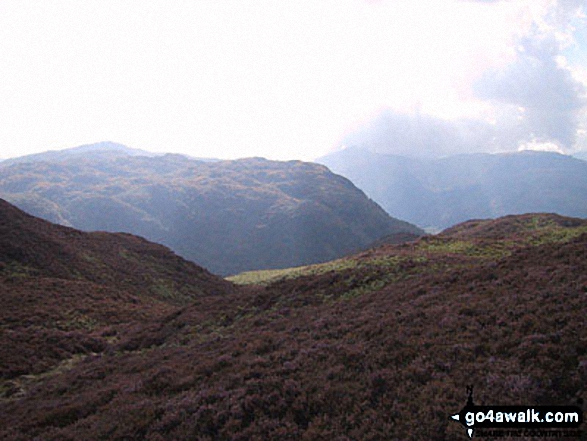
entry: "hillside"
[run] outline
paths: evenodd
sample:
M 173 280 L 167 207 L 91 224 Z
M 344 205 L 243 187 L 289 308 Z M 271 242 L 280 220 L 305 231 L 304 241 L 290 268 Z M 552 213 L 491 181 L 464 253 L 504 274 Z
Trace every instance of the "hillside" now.
M 107 155 L 87 157 L 78 151 L 64 159 L 57 161 L 37 161 L 4 165 L 0 162 L 0 196 L 28 212 L 54 222 L 88 231 L 98 230 L 133 233 L 167 246 L 182 256 L 198 263 L 213 272 L 225 275 L 253 269 L 280 268 L 327 261 L 363 248 L 383 236 L 398 233 L 423 234 L 416 226 L 393 219 L 345 178 L 335 175 L 323 166 L 298 161 L 278 162 L 255 158 L 233 161 L 203 162 L 176 155 L 157 157 Z
M 461 426 L 448 418 L 466 403 L 466 385 L 475 385 L 475 402 L 489 404 L 584 405 L 587 394 L 587 341 L 584 336 L 587 284 L 587 221 L 548 214 L 537 214 L 463 223 L 437 236 L 428 236 L 409 243 L 385 246 L 332 262 L 287 270 L 240 275 L 232 280 L 249 284 L 221 296 L 204 297 L 144 326 L 136 326 L 109 344 L 100 355 L 71 360 L 65 368 L 30 379 L 18 394 L 5 394 L 0 403 L 0 439 L 30 439 L 197 440 L 296 439 L 426 440 L 469 439 Z M 5 381 L 0 391 L 9 389 Z
M 188 261 L 183 260 L 168 249 L 132 235 L 105 233 L 85 233 L 66 227 L 59 226 L 31 216 L 0 199 L 0 298 L 2 302 L 0 313 L 0 377 L 7 378 L 46 371 L 74 355 L 103 352 L 109 342 L 129 326 L 143 323 L 170 313 L 180 306 L 193 303 L 203 298 L 230 292 L 232 288 L 230 284 Z
M 459 155 L 436 159 L 419 159 L 374 153 L 364 149 L 348 148 L 321 158 L 318 162 L 327 165 L 331 170 L 348 178 L 392 215 L 423 227 L 439 230 L 469 219 L 480 218 L 494 218 L 512 214 L 520 214 L 532 212 L 551 212 L 569 216 L 587 218 L 587 162 L 572 157 L 554 153 L 529 151 L 504 154 L 479 154 Z

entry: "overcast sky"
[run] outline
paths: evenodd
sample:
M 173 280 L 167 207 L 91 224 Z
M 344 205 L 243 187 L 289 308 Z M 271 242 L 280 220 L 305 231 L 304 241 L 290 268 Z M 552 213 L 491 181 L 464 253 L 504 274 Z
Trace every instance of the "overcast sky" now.
M 566 152 L 587 148 L 587 117 L 585 93 L 587 82 L 587 2 L 572 0 L 467 1 L 463 0 L 281 0 L 187 1 L 139 0 L 0 0 L 0 158 L 109 140 L 148 150 L 181 152 L 197 156 L 229 158 L 260 156 L 276 159 L 313 159 L 347 143 L 368 141 L 373 130 L 381 134 L 402 126 L 427 133 L 431 140 L 449 134 L 438 146 L 426 144 L 426 135 L 416 144 L 400 137 L 393 146 L 380 142 L 379 149 L 410 153 L 409 149 L 438 149 L 438 153 L 486 150 L 550 149 Z

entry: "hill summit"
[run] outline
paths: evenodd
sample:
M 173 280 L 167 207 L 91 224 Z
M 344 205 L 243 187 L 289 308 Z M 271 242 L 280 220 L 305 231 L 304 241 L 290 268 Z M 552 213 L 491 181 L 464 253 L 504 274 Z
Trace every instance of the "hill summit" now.
M 204 162 L 170 154 L 158 157 L 136 156 L 88 156 L 88 152 L 76 152 L 68 156 L 66 151 L 62 160 L 7 164 L 0 163 L 0 195 L 26 211 L 51 221 L 88 231 L 98 230 L 134 233 L 170 247 L 176 252 L 216 273 L 226 275 L 254 269 L 281 268 L 327 261 L 364 248 L 383 236 L 399 233 L 424 234 L 419 228 L 391 217 L 348 180 L 331 172 L 325 166 L 298 161 L 281 162 L 255 158 L 230 161 Z
M 140 149 L 136 149 L 128 147 L 122 144 L 110 141 L 104 141 L 96 143 L 88 144 L 72 148 L 60 150 L 52 150 L 4 160 L 2 164 L 4 166 L 12 164 L 21 163 L 52 162 L 59 162 L 78 157 L 83 157 L 87 159 L 98 159 L 132 156 L 147 156 L 152 157 L 157 156 L 161 156 L 162 154 L 155 153 Z

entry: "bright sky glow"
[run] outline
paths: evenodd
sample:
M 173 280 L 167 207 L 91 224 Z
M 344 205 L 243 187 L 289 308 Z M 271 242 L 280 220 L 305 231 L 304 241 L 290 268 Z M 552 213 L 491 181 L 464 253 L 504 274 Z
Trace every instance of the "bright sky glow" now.
M 422 0 L 365 1 L 357 0 L 297 0 L 293 1 L 189 0 L 95 0 L 1 0 L 0 5 L 0 157 L 8 157 L 108 140 L 153 151 L 170 151 L 199 156 L 227 158 L 262 156 L 274 159 L 312 159 L 331 151 L 345 134 L 384 107 L 405 113 L 420 112 L 445 119 L 476 118 L 491 122 L 500 118 L 501 106 L 475 92 L 474 84 L 490 69 L 501 69 L 516 60 L 520 38 L 551 35 L 568 40 L 558 59 L 580 81 L 587 79 L 585 19 L 575 7 L 574 17 L 552 17 L 574 1 L 532 0 L 506 1 Z

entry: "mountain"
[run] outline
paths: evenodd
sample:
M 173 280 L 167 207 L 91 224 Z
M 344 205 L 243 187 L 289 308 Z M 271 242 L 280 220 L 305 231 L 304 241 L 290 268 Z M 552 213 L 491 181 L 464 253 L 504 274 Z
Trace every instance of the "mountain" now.
M 585 151 L 581 151 L 573 153 L 572 156 L 573 156 L 578 159 L 580 159 L 586 161 L 587 161 L 587 151 L 583 150 Z
M 160 154 L 154 153 L 139 149 L 130 148 L 124 145 L 108 141 L 90 144 L 62 150 L 49 151 L 13 158 L 7 159 L 3 162 L 2 166 L 19 163 L 50 162 L 60 162 L 69 159 L 83 156 L 86 159 L 92 159 L 99 160 L 104 158 L 108 158 L 132 156 L 150 156 L 148 157 L 160 156 Z
M 0 297 L 2 304 L 0 319 L 0 377 L 7 378 L 38 373 L 52 369 L 61 362 L 77 355 L 103 352 L 109 341 L 125 332 L 128 325 L 144 322 L 168 314 L 179 306 L 193 303 L 207 297 L 231 291 L 232 285 L 190 262 L 183 260 L 167 248 L 128 234 L 100 233 L 87 233 L 54 224 L 31 216 L 0 199 Z
M 587 340 L 584 335 L 587 283 L 587 221 L 550 214 L 533 214 L 496 219 L 467 221 L 440 234 L 397 245 L 386 245 L 335 261 L 305 267 L 243 274 L 232 279 L 246 285 L 217 290 L 220 295 L 197 295 L 195 301 L 137 322 L 104 341 L 104 346 L 71 355 L 56 368 L 0 379 L 0 439 L 20 440 L 107 439 L 117 440 L 342 439 L 440 440 L 468 438 L 462 426 L 449 418 L 466 404 L 468 384 L 474 386 L 475 403 L 487 405 L 571 405 L 585 408 L 587 396 Z M 24 298 L 1 323 L 0 344 L 19 337 L 22 330 L 39 326 L 27 323 L 39 308 Z M 45 285 L 47 298 L 59 294 L 55 278 Z M 60 227 L 64 247 L 74 231 Z M 128 236 L 101 234 L 105 242 L 122 240 Z M 29 217 L 9 231 L 14 235 L 27 226 Z M 40 259 L 35 265 L 40 271 L 52 262 Z M 47 350 L 60 346 L 54 340 L 46 339 Z M 61 309 L 67 311 L 67 298 L 62 298 Z M 22 250 L 34 254 L 27 242 Z M 45 247 L 41 237 L 34 242 Z M 88 303 L 97 294 L 89 292 Z M 0 284 L 11 283 L 1 276 Z M 34 289 L 32 282 L 23 292 Z
M 333 174 L 324 166 L 298 161 L 280 162 L 254 158 L 233 161 L 203 162 L 172 154 L 156 157 L 125 155 L 88 155 L 77 152 L 59 161 L 41 161 L 8 164 L 0 163 L 0 196 L 30 213 L 54 222 L 88 231 L 98 230 L 133 233 L 170 247 L 179 254 L 219 274 L 234 274 L 245 270 L 287 267 L 327 261 L 363 248 L 383 236 L 403 232 L 419 235 L 423 232 L 413 225 L 393 219 L 345 178 Z
M 71 159 L 78 158 L 90 159 L 99 161 L 104 159 L 119 158 L 130 156 L 140 156 L 155 157 L 162 156 L 166 153 L 157 153 L 135 148 L 131 148 L 121 144 L 109 141 L 94 143 L 66 149 L 49 151 L 12 158 L 1 160 L 5 165 L 20 163 L 52 162 L 57 163 Z M 207 162 L 216 162 L 220 160 L 214 158 L 205 158 L 193 157 L 185 155 L 191 159 Z
M 317 160 L 335 172 L 348 178 L 392 215 L 423 227 L 439 230 L 472 218 L 493 218 L 511 214 L 519 214 L 533 212 L 553 212 L 568 216 L 587 217 L 587 162 L 569 156 L 548 152 L 527 151 L 504 154 L 480 154 L 458 155 L 437 159 L 421 159 L 374 153 L 364 149 L 348 148 Z

